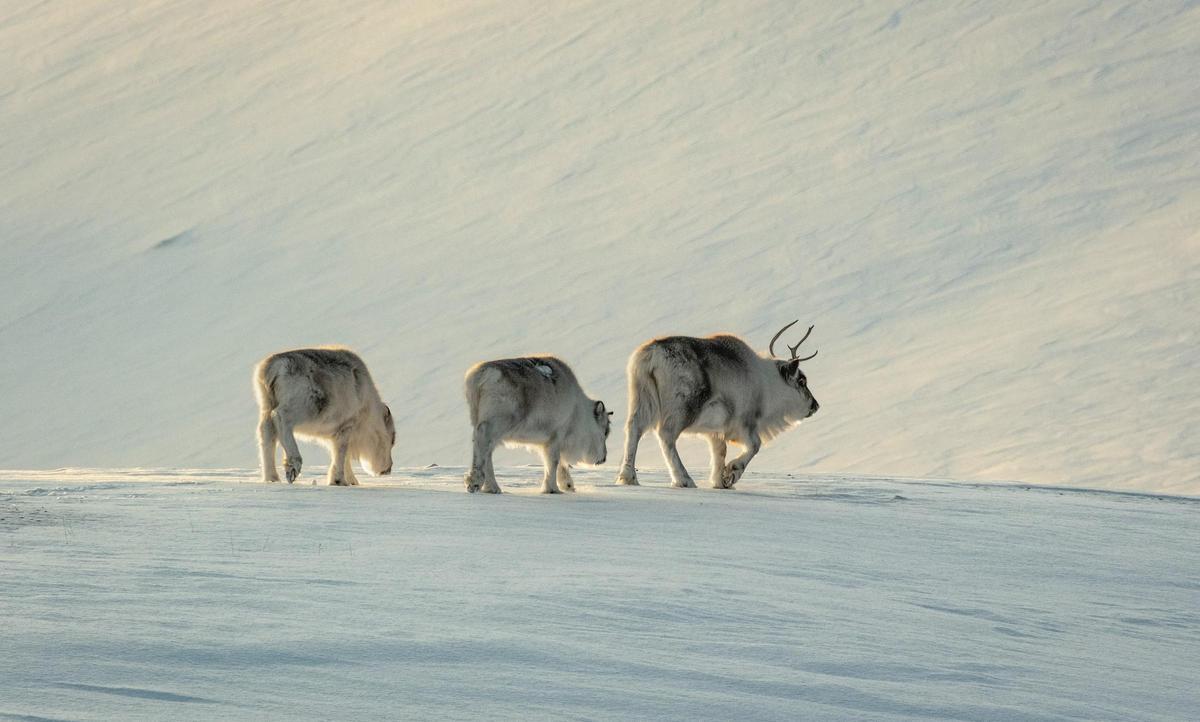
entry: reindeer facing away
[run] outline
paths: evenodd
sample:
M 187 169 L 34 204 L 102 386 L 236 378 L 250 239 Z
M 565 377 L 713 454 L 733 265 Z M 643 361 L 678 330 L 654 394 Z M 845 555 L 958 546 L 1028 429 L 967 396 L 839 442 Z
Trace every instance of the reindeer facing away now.
M 796 320 L 776 332 L 769 345 L 769 357 L 761 356 L 742 340 L 729 334 L 701 338 L 676 336 L 652 340 L 639 347 L 631 356 L 627 369 L 630 398 L 624 457 L 616 483 L 637 486 L 636 455 L 641 437 L 652 428 L 656 430 L 675 488 L 696 486 L 683 464 L 676 448 L 677 438 L 684 433 L 707 437 L 712 455 L 711 483 L 714 488 L 732 489 L 763 443 L 816 413 L 819 407 L 799 366 L 817 354 L 799 358 L 796 351 L 812 332 L 812 325 L 798 344 L 789 347 L 792 356 L 787 361 L 774 357 L 773 344 Z M 745 452 L 726 464 L 727 446 L 730 442 L 744 448 Z

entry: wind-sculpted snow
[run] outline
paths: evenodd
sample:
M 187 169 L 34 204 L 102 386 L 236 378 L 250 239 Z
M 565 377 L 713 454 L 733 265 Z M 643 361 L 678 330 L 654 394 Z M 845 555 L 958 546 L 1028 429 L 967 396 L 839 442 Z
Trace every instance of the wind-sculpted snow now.
M 669 489 L 663 473 L 646 472 L 641 488 L 614 487 L 605 473 L 580 471 L 575 495 L 540 496 L 537 468 L 500 469 L 505 494 L 484 498 L 464 492 L 461 467 L 405 471 L 358 488 L 258 483 L 255 470 L 157 472 L 100 470 L 0 474 L 0 569 L 5 626 L 0 719 L 785 719 L 1177 720 L 1191 718 L 1200 702 L 1193 676 L 1200 663 L 1200 567 L 1196 557 L 1199 502 L 1186 498 L 877 478 L 746 475 L 736 492 Z M 17 513 L 39 523 L 11 524 Z
M 464 370 L 479 360 L 552 352 L 572 364 L 587 392 L 623 414 L 625 359 L 638 344 L 657 335 L 736 332 L 761 350 L 776 328 L 796 317 L 817 326 L 809 343 L 821 353 L 805 366 L 822 413 L 762 452 L 757 470 L 935 476 L 1200 494 L 1200 406 L 1195 309 L 1200 307 L 1200 4 L 1183 2 L 1068 1 L 893 3 L 674 0 L 458 3 L 289 0 L 261 3 L 10 0 L 0 18 L 0 466 L 249 466 L 256 457 L 250 371 L 257 359 L 280 349 L 341 342 L 361 352 L 397 418 L 397 465 L 468 464 L 471 437 L 460 386 Z M 690 467 L 707 457 L 698 444 L 683 450 Z

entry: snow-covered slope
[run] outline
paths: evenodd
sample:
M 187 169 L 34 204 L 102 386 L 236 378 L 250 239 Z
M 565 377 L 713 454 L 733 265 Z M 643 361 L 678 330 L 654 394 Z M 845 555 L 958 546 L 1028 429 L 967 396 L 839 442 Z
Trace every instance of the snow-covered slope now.
M 739 493 L 669 490 L 661 473 L 647 473 L 644 488 L 614 487 L 607 473 L 582 472 L 577 495 L 538 496 L 535 471 L 504 472 L 502 497 L 463 494 L 460 467 L 400 473 L 387 485 L 351 489 L 257 484 L 252 471 L 0 473 L 0 606 L 5 622 L 0 669 L 0 719 L 425 720 L 573 719 L 904 720 L 1187 720 L 1199 706 L 1200 634 L 1197 501 L 1136 495 L 900 482 L 880 478 L 748 476 Z
M 1195 364 L 1200 272 L 1200 6 L 1186 2 L 845 3 L 841 2 L 401 2 L 15 2 L 0 19 L 0 466 L 129 465 L 243 466 L 254 462 L 250 368 L 260 356 L 283 347 L 340 342 L 361 350 L 398 415 L 397 464 L 464 463 L 469 435 L 459 388 L 463 369 L 481 358 L 545 351 L 566 356 L 591 392 L 624 409 L 623 362 L 636 343 L 658 334 L 736 331 L 762 347 L 777 327 L 795 318 L 818 325 L 811 342 L 822 353 L 806 367 L 823 411 L 764 451 L 753 468 L 997 479 L 1200 493 L 1200 379 Z

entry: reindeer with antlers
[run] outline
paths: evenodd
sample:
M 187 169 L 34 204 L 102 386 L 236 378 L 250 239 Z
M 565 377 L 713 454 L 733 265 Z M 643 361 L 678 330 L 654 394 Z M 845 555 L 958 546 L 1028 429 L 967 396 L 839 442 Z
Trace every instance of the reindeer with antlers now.
M 636 455 L 641 437 L 653 427 L 656 431 L 675 487 L 696 487 L 681 460 L 675 445 L 683 432 L 707 437 L 712 455 L 711 485 L 715 488 L 732 489 L 762 444 L 815 413 L 819 408 L 799 364 L 816 356 L 797 357 L 797 351 L 812 332 L 812 325 L 797 344 L 789 347 L 791 359 L 777 359 L 772 348 L 781 335 L 799 321 L 792 321 L 777 332 L 769 344 L 769 356 L 760 356 L 744 341 L 728 334 L 702 338 L 675 336 L 652 340 L 639 347 L 631 356 L 627 371 L 630 397 L 624 457 L 616 483 L 637 486 Z M 729 442 L 744 448 L 744 452 L 726 465 L 726 453 Z

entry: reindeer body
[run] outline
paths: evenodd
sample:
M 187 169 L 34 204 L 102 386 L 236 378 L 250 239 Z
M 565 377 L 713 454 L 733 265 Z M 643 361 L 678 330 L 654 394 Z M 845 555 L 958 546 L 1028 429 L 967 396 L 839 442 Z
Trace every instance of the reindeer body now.
M 610 426 L 609 415 L 602 402 L 587 397 L 569 366 L 551 355 L 483 362 L 471 368 L 465 376 L 465 389 L 473 431 L 473 455 L 471 468 L 465 480 L 469 492 L 500 493 L 492 462 L 493 449 L 500 443 L 530 448 L 542 454 L 545 466 L 542 488 L 544 494 L 575 490 L 568 468 L 573 463 L 602 464 L 606 459 L 606 440 Z
M 700 338 L 675 336 L 651 340 L 634 351 L 628 366 L 629 400 L 625 452 L 617 483 L 637 486 L 636 457 L 641 437 L 652 428 L 656 430 L 675 487 L 695 487 L 675 448 L 679 436 L 686 433 L 707 437 L 712 455 L 711 482 L 714 488 L 733 488 L 763 443 L 815 413 L 820 406 L 807 387 L 807 380 L 798 364 L 805 359 L 795 358 L 795 346 L 790 361 L 760 356 L 741 339 L 726 334 Z M 745 448 L 744 453 L 727 464 L 725 460 L 729 442 Z
M 351 462 L 356 456 L 371 474 L 389 474 L 392 466 L 391 451 L 395 441 L 395 429 L 390 409 L 383 403 L 364 362 L 354 352 L 341 348 L 315 348 L 281 352 L 265 358 L 255 369 L 254 386 L 260 409 L 259 440 L 263 481 L 279 481 L 275 455 L 277 443 L 283 446 L 286 478 L 290 484 L 299 476 L 303 463 L 295 437 L 316 441 L 329 447 L 332 455 L 328 478 L 330 485 L 358 485 Z

